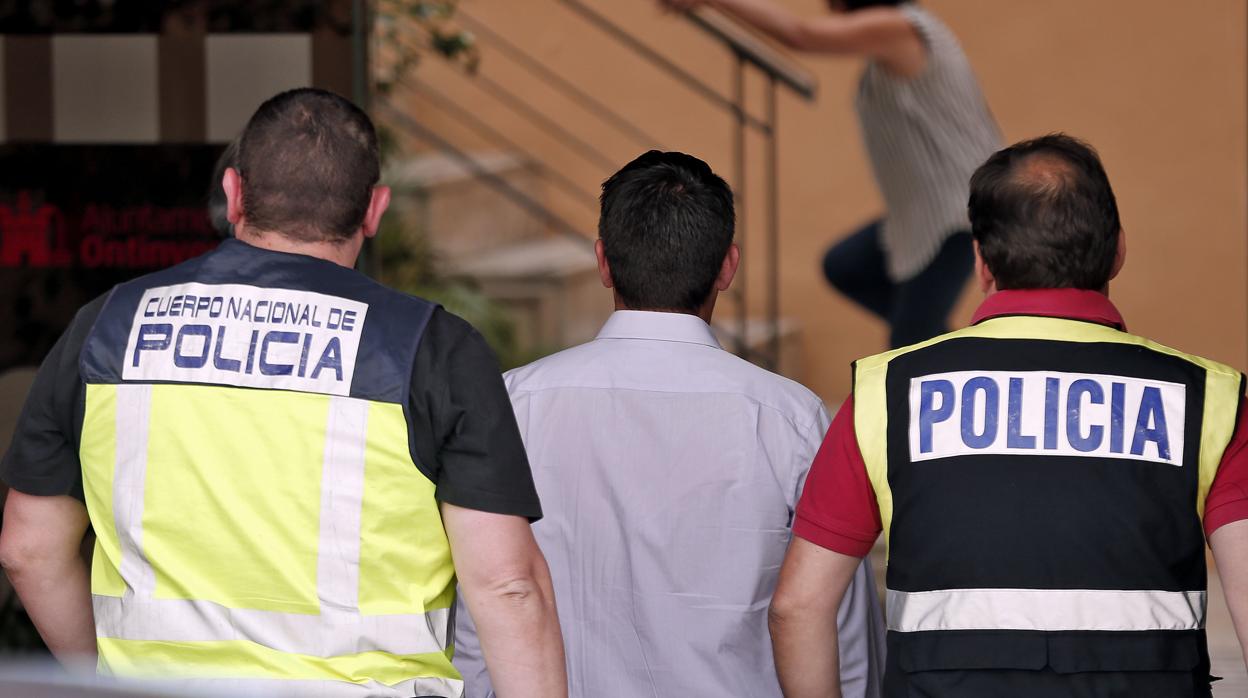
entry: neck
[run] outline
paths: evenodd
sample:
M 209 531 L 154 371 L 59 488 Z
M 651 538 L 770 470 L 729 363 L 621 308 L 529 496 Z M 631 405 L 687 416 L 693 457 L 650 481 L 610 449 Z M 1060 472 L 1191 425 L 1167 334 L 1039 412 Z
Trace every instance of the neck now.
M 984 288 L 984 294 L 985 298 L 990 297 L 1002 291 L 997 288 L 995 282 Z M 1094 291 L 1108 297 L 1110 296 L 1108 283 L 1100 289 L 1094 289 Z M 1052 289 L 1041 288 L 1037 289 L 1007 289 L 1005 290 L 1025 291 L 1029 290 L 1038 291 L 1054 290 Z
M 698 317 L 709 325 L 711 324 L 717 294 L 714 292 L 704 305 L 696 311 L 679 310 L 660 308 L 653 308 L 631 307 L 625 303 L 618 293 L 614 293 L 615 310 L 626 310 L 648 312 L 661 312 L 691 315 Z
M 280 252 L 304 255 L 326 260 L 347 268 L 354 268 L 363 240 L 357 235 L 339 242 L 335 241 L 303 241 L 291 238 L 280 233 L 265 231 L 256 231 L 246 227 L 239 227 L 236 232 L 236 238 L 245 243 L 263 249 Z

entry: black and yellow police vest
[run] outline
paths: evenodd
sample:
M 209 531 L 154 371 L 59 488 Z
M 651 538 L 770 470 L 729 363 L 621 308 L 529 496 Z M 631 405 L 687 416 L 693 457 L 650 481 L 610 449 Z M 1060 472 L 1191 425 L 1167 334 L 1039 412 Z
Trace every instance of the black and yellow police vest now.
M 462 680 L 451 664 L 455 575 L 432 484 L 413 463 L 406 412 L 415 353 L 433 305 L 384 288 L 356 272 L 313 258 L 267 251 L 230 240 L 208 255 L 117 287 L 107 300 L 80 356 L 86 395 L 80 450 L 87 507 L 97 538 L 91 570 L 100 670 L 114 675 L 210 681 L 208 686 L 235 694 L 461 696 Z
M 1201 519 L 1205 500 L 1234 430 L 1243 377 L 1235 370 L 1102 325 L 1067 318 L 997 317 L 933 340 L 856 362 L 854 392 L 855 430 L 880 509 L 888 549 L 887 588 L 889 663 L 904 671 L 1049 668 L 1062 673 L 1101 671 L 1208 671 L 1205 637 L 1206 570 Z

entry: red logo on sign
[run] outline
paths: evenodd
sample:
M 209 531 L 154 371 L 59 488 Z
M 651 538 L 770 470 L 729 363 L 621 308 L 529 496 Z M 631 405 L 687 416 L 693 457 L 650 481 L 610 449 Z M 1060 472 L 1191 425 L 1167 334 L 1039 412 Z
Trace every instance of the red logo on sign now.
M 15 206 L 0 205 L 0 266 L 63 267 L 72 265 L 73 254 L 65 238 L 65 227 L 59 211 L 52 205 L 45 203 L 35 207 L 29 191 L 22 190 L 18 192 Z

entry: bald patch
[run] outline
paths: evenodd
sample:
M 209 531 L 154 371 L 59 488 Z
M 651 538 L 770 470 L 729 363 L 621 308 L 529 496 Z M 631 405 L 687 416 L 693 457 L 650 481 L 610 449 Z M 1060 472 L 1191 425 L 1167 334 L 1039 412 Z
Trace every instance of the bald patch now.
M 1009 179 L 1010 184 L 1038 194 L 1053 195 L 1072 186 L 1079 174 L 1071 163 L 1056 154 L 1041 152 L 1028 155 L 1017 163 Z
M 998 289 L 1033 288 L 1056 288 L 1103 289 L 1114 274 L 1121 224 L 1112 187 L 1095 151 L 1085 143 L 1060 133 L 1020 143 L 995 154 L 972 175 L 968 212 L 983 261 L 991 271 Z

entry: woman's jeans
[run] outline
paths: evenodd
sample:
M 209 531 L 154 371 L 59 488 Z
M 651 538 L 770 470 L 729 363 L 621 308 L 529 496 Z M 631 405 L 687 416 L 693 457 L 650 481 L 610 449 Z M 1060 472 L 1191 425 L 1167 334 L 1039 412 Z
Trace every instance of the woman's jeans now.
M 975 266 L 970 232 L 960 230 L 945 241 L 934 259 L 916 275 L 905 281 L 895 282 L 889 278 L 886 267 L 886 255 L 880 243 L 881 221 L 877 220 L 832 246 L 825 255 L 823 263 L 824 274 L 831 285 L 852 300 L 888 322 L 890 327 L 890 346 L 896 348 L 925 340 L 948 331 L 948 317 Z

